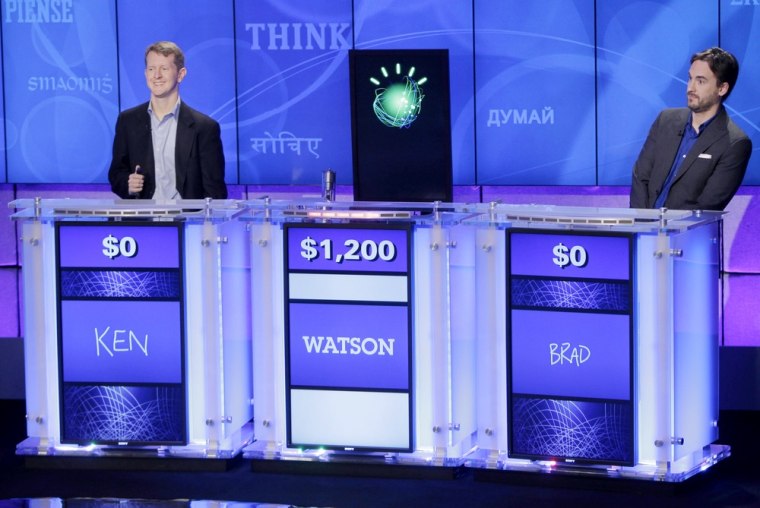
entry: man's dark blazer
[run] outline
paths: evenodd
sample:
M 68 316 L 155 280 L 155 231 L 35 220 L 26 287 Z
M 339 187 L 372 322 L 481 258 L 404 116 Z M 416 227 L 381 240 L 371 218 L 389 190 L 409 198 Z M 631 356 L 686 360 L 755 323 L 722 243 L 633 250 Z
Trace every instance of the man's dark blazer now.
M 227 190 L 224 178 L 225 163 L 219 125 L 216 121 L 180 102 L 175 149 L 176 187 L 182 199 L 203 199 L 207 197 L 218 199 L 227 199 Z M 151 122 L 147 102 L 120 113 L 116 124 L 111 165 L 109 171 L 109 180 L 113 192 L 124 199 L 131 198 L 151 199 L 155 189 L 155 166 L 151 130 Z M 136 164 L 140 166 L 145 177 L 143 189 L 139 196 L 130 196 L 128 189 L 128 177 L 135 169 Z
M 752 150 L 751 140 L 727 115 L 725 108 L 721 105 L 713 121 L 701 132 L 694 145 L 681 164 L 664 205 L 668 209 L 723 210 L 741 185 Z M 654 122 L 634 167 L 629 205 L 633 208 L 652 208 L 663 186 L 677 153 L 690 112 L 688 108 L 664 109 Z

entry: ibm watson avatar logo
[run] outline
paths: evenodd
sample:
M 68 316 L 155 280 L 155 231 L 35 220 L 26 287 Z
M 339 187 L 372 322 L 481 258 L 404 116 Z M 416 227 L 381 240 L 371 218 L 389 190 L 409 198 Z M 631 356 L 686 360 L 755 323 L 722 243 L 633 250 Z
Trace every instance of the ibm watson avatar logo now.
M 374 112 L 379 121 L 385 126 L 397 128 L 409 128 L 418 117 L 421 111 L 421 107 L 424 96 L 421 86 L 427 82 L 427 78 L 415 79 L 416 68 L 412 66 L 405 75 L 400 64 L 398 62 L 395 66 L 395 74 L 391 74 L 385 66 L 380 68 L 383 81 L 374 77 L 370 77 L 370 82 L 376 86 L 373 107 Z

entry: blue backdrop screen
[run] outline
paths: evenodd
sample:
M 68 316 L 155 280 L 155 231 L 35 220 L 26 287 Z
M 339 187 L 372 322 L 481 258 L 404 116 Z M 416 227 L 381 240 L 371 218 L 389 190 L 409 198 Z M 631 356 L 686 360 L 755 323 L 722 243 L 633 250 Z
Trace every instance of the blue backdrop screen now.
M 747 0 L 665 0 L 658 2 L 639 0 L 550 0 L 527 2 L 520 0 L 382 0 L 210 1 L 206 0 L 6 0 L 0 3 L 3 89 L 0 181 L 8 183 L 106 183 L 117 112 L 148 100 L 143 73 L 143 50 L 155 40 L 174 40 L 186 51 L 188 75 L 182 86 L 182 99 L 220 122 L 227 166 L 226 181 L 230 184 L 318 184 L 323 170 L 335 170 L 338 184 L 353 184 L 348 50 L 446 49 L 450 55 L 452 167 L 453 185 L 629 185 L 632 167 L 651 125 L 661 108 L 685 105 L 685 83 L 691 54 L 718 44 L 737 55 L 742 66 L 737 87 L 726 104 L 730 114 L 759 147 L 760 115 L 753 84 L 760 79 L 760 5 Z M 744 184 L 760 185 L 760 156 L 752 157 Z
M 598 37 L 598 109 L 599 183 L 603 185 L 630 185 L 632 168 L 652 124 L 660 110 L 666 107 L 682 107 L 686 105 L 686 84 L 691 54 L 718 44 L 718 2 L 695 2 L 688 0 L 671 0 L 662 4 L 646 1 L 611 0 L 597 3 Z
M 539 2 L 489 2 L 476 8 L 475 58 L 477 82 L 478 182 L 485 185 L 524 184 L 591 184 L 595 183 L 594 24 L 593 0 Z
M 260 2 L 236 2 L 238 117 L 238 131 L 240 150 L 240 176 L 242 182 L 260 184 L 286 183 L 299 184 L 319 182 L 320 173 L 329 168 L 337 172 L 339 183 L 350 183 L 351 162 L 350 112 L 348 50 L 353 46 L 351 0 L 316 2 L 308 0 L 285 2 L 271 0 Z
M 5 120 L 8 182 L 43 183 L 84 183 L 104 181 L 105 170 L 110 162 L 110 149 L 118 106 L 118 75 L 116 63 L 115 12 L 114 3 L 97 0 L 71 0 L 56 2 L 3 2 L 3 84 L 6 103 Z
M 721 10 L 720 37 L 723 47 L 734 54 L 740 62 L 740 75 L 736 85 L 736 90 L 725 104 L 734 121 L 753 139 L 754 144 L 752 158 L 744 181 L 744 185 L 760 185 L 760 103 L 757 92 L 757 83 L 760 83 L 760 11 L 758 2 L 742 0 L 720 0 Z

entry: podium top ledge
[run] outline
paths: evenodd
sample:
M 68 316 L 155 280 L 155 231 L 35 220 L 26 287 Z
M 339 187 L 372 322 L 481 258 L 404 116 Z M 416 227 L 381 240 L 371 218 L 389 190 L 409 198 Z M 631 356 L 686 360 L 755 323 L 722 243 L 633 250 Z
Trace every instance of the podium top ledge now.
M 94 199 L 45 199 L 35 198 L 11 201 L 8 206 L 17 211 L 10 216 L 15 220 L 28 220 L 32 219 L 49 220 L 94 219 L 133 220 L 202 221 L 222 221 L 231 220 L 244 211 L 237 200 L 168 200 L 164 201 L 150 200 Z
M 10 217 L 15 220 L 153 220 L 199 222 L 208 221 L 221 222 L 237 219 L 249 221 L 269 221 L 279 223 L 312 221 L 335 222 L 374 221 L 378 222 L 395 221 L 411 222 L 422 227 L 433 224 L 483 227 L 599 230 L 641 233 L 651 233 L 679 231 L 722 220 L 726 212 L 658 209 L 609 208 L 536 204 L 478 203 L 442 203 L 328 201 L 317 199 L 272 200 L 265 196 L 257 199 L 241 200 L 170 200 L 166 201 L 106 199 L 21 199 L 10 202 L 9 207 L 16 210 Z

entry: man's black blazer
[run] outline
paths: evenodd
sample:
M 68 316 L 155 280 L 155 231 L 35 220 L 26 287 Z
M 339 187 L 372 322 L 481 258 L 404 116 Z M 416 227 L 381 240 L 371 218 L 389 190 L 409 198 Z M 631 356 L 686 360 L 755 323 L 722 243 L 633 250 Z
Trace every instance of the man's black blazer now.
M 682 163 L 664 205 L 668 209 L 723 210 L 741 185 L 752 150 L 751 140 L 727 115 L 722 104 L 716 116 L 700 135 Z M 677 153 L 690 112 L 688 108 L 664 109 L 654 122 L 634 167 L 629 205 L 633 208 L 652 208 L 663 186 Z
M 203 199 L 207 197 L 218 199 L 227 199 L 227 190 L 224 178 L 225 163 L 219 125 L 214 119 L 187 106 L 184 102 L 180 102 L 177 124 L 177 136 L 175 146 L 176 187 L 182 199 Z M 151 130 L 151 122 L 147 102 L 120 113 L 116 124 L 111 165 L 109 171 L 109 180 L 113 192 L 124 199 L 132 197 L 147 199 L 152 198 L 155 188 L 155 168 Z M 139 196 L 129 196 L 127 181 L 130 173 L 134 172 L 136 164 L 141 166 L 145 179 L 143 190 Z

